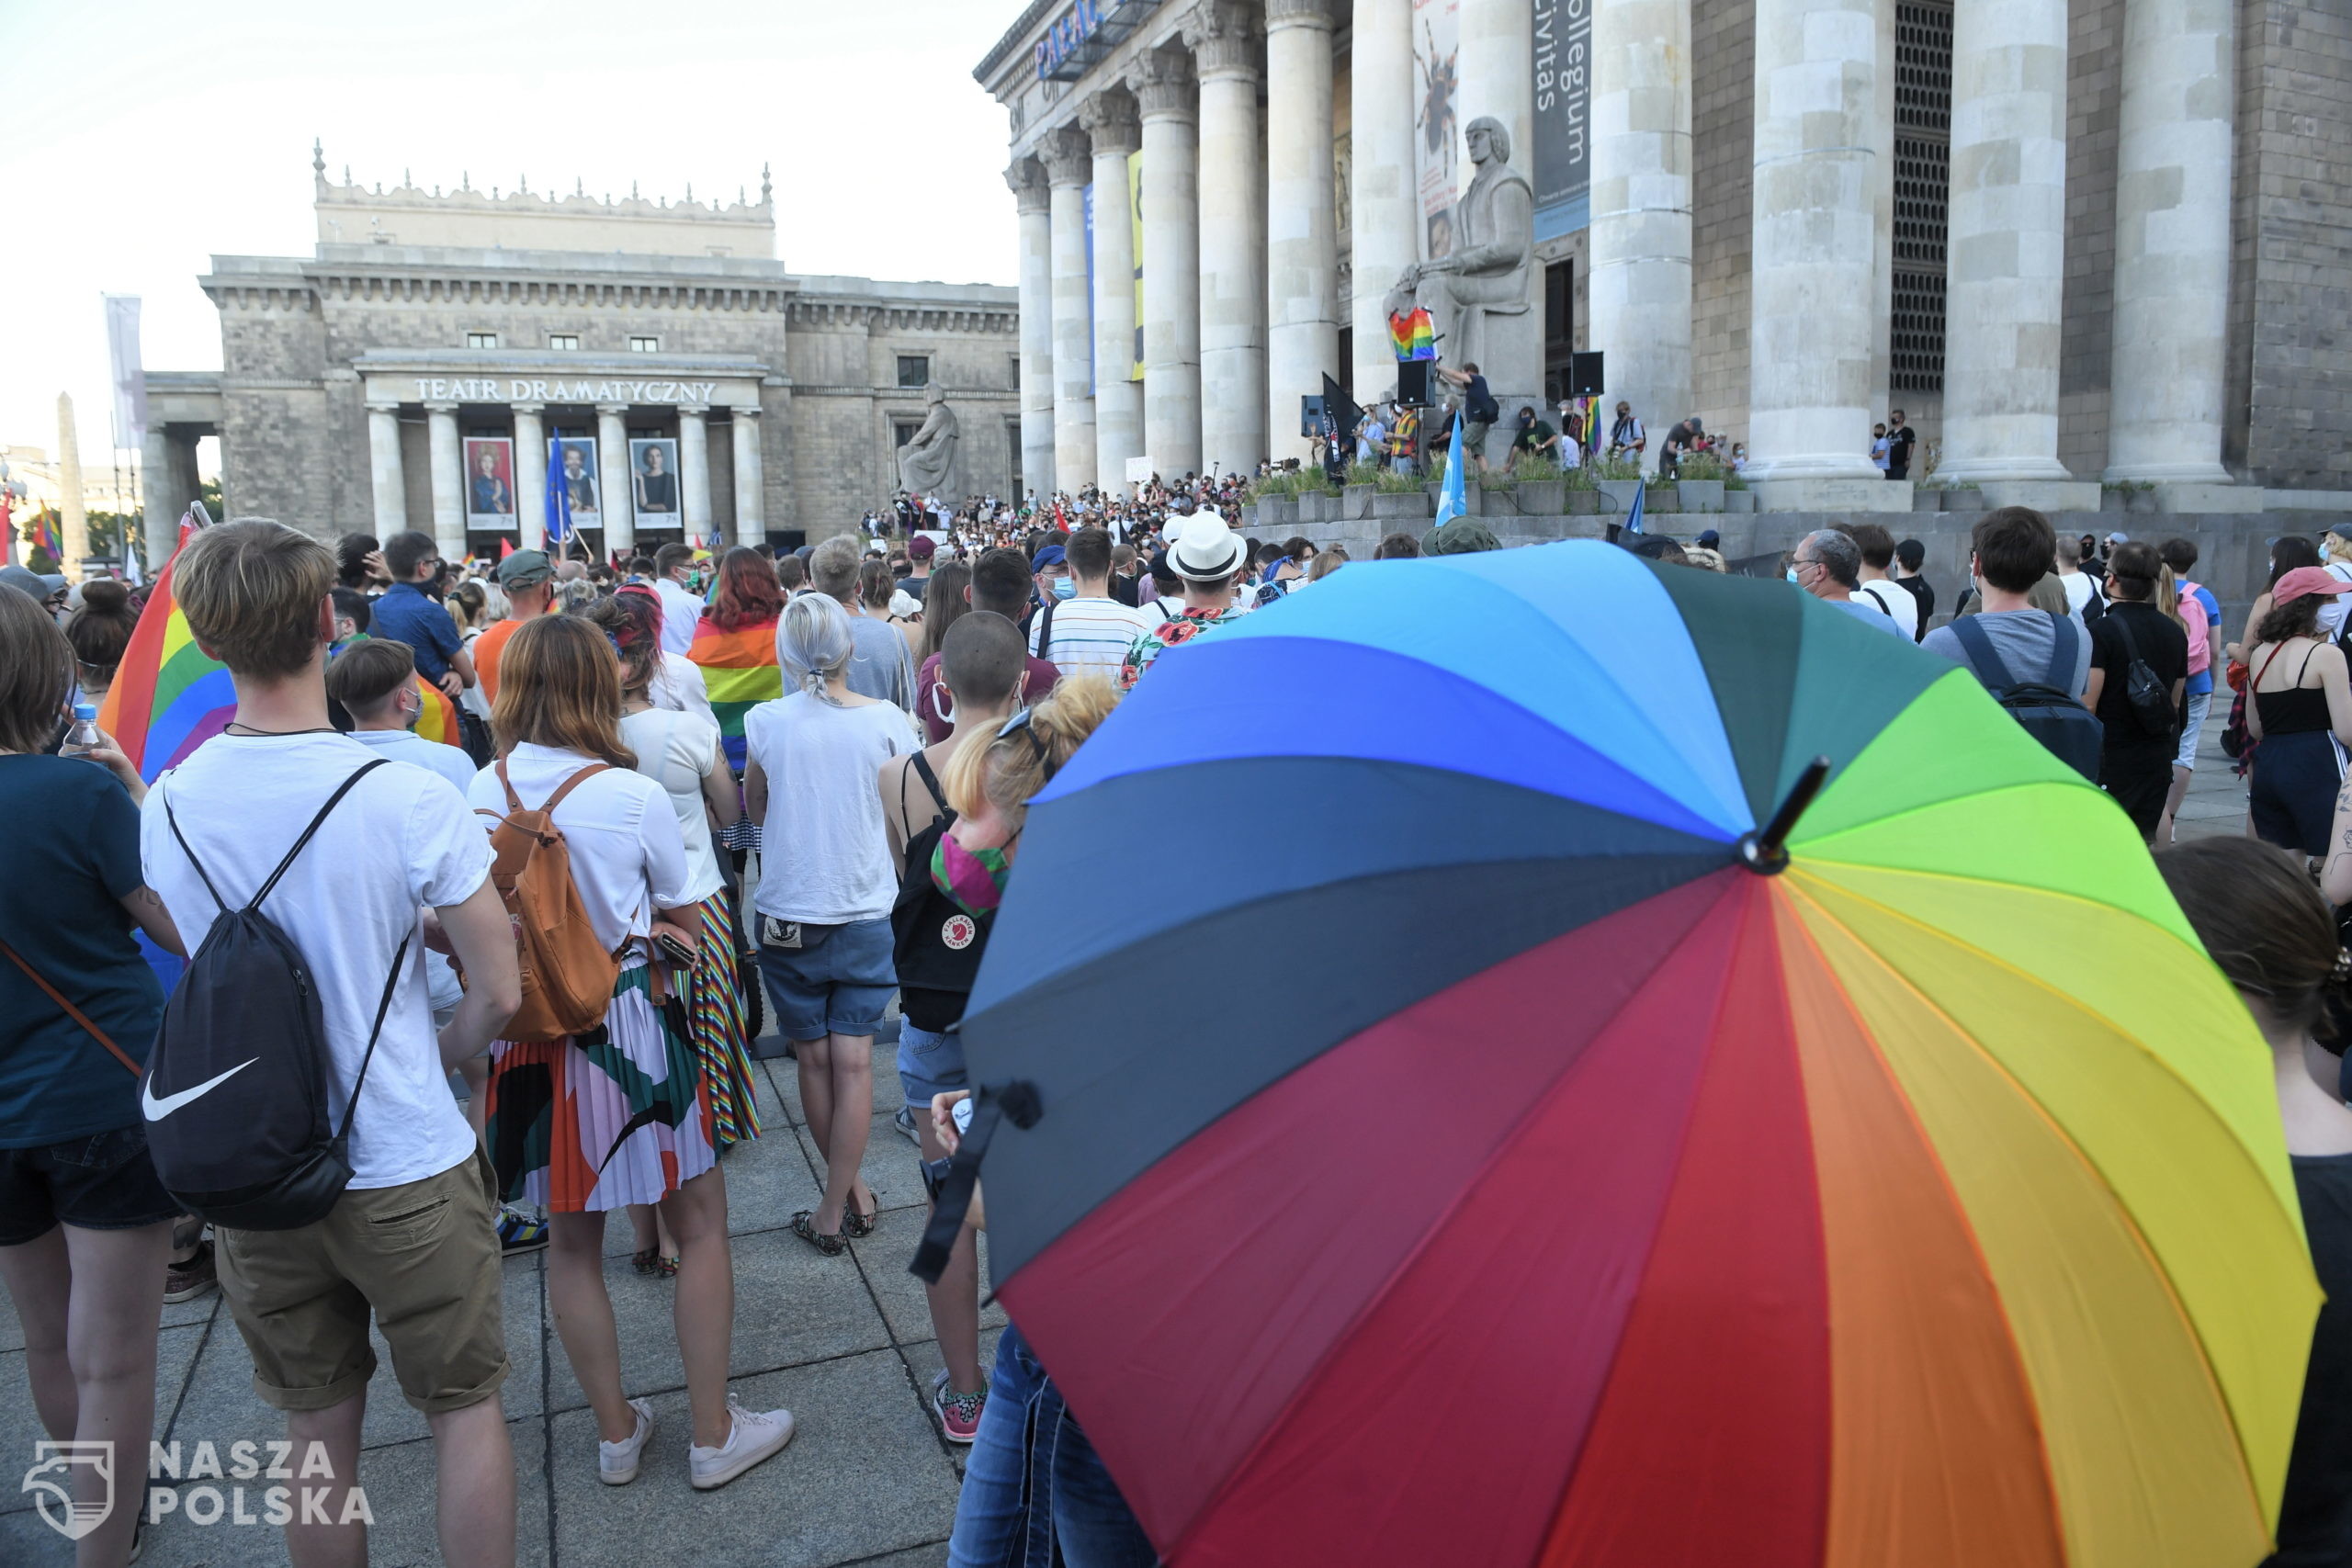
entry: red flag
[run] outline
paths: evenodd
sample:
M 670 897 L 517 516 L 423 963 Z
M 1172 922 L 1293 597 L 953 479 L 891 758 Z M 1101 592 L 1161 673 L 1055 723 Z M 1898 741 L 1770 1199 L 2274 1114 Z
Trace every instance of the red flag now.
M 514 545 L 511 539 L 502 538 L 500 544 L 500 559 L 503 560 L 514 552 Z

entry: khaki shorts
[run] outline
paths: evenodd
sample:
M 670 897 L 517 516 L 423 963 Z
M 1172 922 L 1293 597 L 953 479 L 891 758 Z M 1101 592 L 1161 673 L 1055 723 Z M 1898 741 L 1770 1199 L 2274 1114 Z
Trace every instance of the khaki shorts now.
M 458 1410 L 494 1396 L 510 1371 L 503 1333 L 501 1249 L 495 1228 L 495 1178 L 479 1150 L 473 1159 L 426 1179 L 384 1189 L 347 1190 L 325 1219 L 291 1231 L 218 1230 L 218 1270 L 222 1292 L 255 1363 L 254 1390 L 265 1402 L 285 1411 L 322 1411 L 361 1393 L 379 1364 L 368 1339 L 371 1311 L 391 1351 L 396 1377 L 408 1402 L 428 1416 Z

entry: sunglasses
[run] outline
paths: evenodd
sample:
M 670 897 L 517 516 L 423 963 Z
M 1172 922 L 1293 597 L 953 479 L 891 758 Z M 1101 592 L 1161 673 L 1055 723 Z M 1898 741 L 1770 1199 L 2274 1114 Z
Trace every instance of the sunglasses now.
M 1017 731 L 1026 739 L 1044 774 L 1043 782 L 1049 783 L 1057 770 L 1050 758 L 1046 744 L 1034 728 L 1032 721 L 1035 710 L 1025 707 L 1001 726 L 994 739 L 1001 740 L 1008 739 Z

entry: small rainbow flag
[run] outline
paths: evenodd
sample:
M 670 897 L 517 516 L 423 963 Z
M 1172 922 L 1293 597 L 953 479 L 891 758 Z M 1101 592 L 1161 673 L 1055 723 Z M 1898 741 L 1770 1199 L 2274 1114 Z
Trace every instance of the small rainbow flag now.
M 774 620 L 757 622 L 731 631 L 722 631 L 707 615 L 699 620 L 686 657 L 702 668 L 715 716 L 721 725 L 723 748 L 730 767 L 740 771 L 745 762 L 744 716 L 756 704 L 783 696 L 783 682 L 775 648 L 776 624 Z
M 463 745 L 456 706 L 439 687 L 419 676 L 417 685 L 423 701 L 420 714 L 412 729 L 421 738 L 455 746 Z
M 1417 307 L 1408 312 L 1392 312 L 1388 319 L 1394 357 L 1398 361 L 1431 359 L 1435 358 L 1433 319 L 1426 308 Z
M 153 783 L 165 769 L 175 765 L 206 740 L 221 732 L 234 716 L 236 698 L 228 671 L 200 649 L 173 593 L 173 564 L 165 564 L 141 612 L 99 716 L 100 727 L 114 739 L 145 782 Z

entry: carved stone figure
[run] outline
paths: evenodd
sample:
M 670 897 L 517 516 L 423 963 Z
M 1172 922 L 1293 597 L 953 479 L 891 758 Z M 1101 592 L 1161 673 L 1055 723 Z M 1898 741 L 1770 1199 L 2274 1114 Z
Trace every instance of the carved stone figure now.
M 908 494 L 923 497 L 954 496 L 958 431 L 957 418 L 946 403 L 944 386 L 934 380 L 926 385 L 927 416 L 922 427 L 897 453 L 900 486 Z
M 1441 357 L 1453 367 L 1477 362 L 1498 394 L 1529 392 L 1540 385 L 1540 352 L 1531 322 L 1530 277 L 1533 250 L 1532 186 L 1510 164 L 1511 147 L 1508 130 L 1492 117 L 1473 120 L 1464 133 L 1476 174 L 1455 205 L 1451 254 L 1408 266 L 1387 297 L 1386 309 L 1393 313 L 1419 305 L 1430 310 Z

